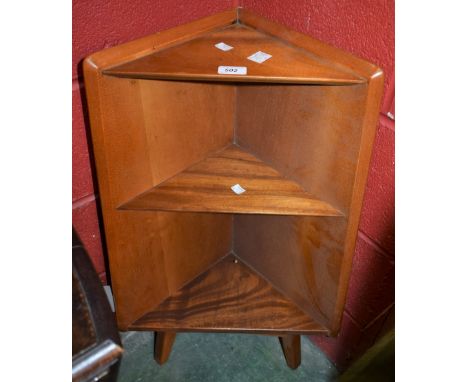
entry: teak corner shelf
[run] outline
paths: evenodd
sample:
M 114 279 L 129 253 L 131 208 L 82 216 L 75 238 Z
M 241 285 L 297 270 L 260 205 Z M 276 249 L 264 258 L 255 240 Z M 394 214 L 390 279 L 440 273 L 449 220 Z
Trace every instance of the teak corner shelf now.
M 300 364 L 300 334 L 336 335 L 340 327 L 383 84 L 383 74 L 379 68 L 349 54 L 238 8 L 93 54 L 84 63 L 85 80 L 118 325 L 120 330 L 155 330 L 155 357 L 160 364 L 168 358 L 176 332 L 185 331 L 247 332 L 279 336 L 288 365 L 294 368 Z M 247 58 L 259 51 L 271 56 L 261 64 Z M 217 49 L 219 42 L 232 47 L 228 50 Z M 243 192 L 236 193 L 230 188 L 236 185 Z

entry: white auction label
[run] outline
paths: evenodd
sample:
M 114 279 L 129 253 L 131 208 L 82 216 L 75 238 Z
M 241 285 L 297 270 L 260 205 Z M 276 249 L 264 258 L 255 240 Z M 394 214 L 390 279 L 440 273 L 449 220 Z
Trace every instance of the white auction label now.
M 261 51 L 258 51 L 247 58 L 250 60 L 258 63 L 262 63 L 272 57 L 272 55 L 265 53 Z
M 215 43 L 215 47 L 219 49 L 224 51 L 228 51 L 232 49 L 233 49 L 233 47 L 229 45 L 224 43 L 225 42 L 220 42 L 216 44 Z
M 245 192 L 246 190 L 239 185 L 240 184 L 236 184 L 231 187 L 231 188 L 233 192 L 239 195 Z
M 247 67 L 239 66 L 218 66 L 218 74 L 231 75 L 246 75 L 247 73 Z

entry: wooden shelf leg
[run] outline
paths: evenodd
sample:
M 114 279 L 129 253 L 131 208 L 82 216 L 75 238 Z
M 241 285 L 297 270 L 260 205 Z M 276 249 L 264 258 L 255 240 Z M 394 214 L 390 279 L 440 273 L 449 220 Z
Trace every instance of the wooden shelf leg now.
M 176 332 L 163 332 L 159 331 L 154 333 L 155 337 L 154 338 L 154 358 L 157 363 L 161 365 L 165 363 L 168 359 L 176 336 Z
M 278 337 L 288 366 L 292 369 L 296 369 L 300 365 L 301 361 L 301 340 L 300 335 L 286 335 Z

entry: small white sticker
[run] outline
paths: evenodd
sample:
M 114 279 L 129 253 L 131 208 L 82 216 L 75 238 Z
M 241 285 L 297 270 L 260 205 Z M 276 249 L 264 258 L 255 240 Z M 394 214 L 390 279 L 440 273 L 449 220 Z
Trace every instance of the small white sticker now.
M 264 62 L 272 57 L 272 55 L 265 53 L 261 51 L 259 51 L 255 53 L 248 57 L 249 60 L 259 63 L 263 63 Z
M 224 51 L 228 51 L 232 49 L 233 49 L 233 47 L 224 43 L 225 42 L 220 42 L 216 44 L 215 43 L 215 47 L 219 49 Z
M 232 191 L 238 195 L 239 195 L 245 192 L 246 190 L 242 188 L 239 184 L 236 184 L 231 187 Z
M 218 74 L 237 75 L 246 75 L 247 73 L 247 67 L 235 66 L 218 66 Z

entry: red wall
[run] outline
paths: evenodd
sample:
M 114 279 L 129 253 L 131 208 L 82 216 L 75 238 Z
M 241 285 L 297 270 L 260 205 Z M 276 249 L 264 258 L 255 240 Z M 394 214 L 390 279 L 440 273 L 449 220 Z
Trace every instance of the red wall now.
M 85 56 L 106 47 L 115 45 L 239 5 L 292 28 L 355 54 L 380 66 L 386 72 L 385 91 L 361 220 L 342 330 L 336 339 L 317 337 L 312 338 L 340 368 L 344 367 L 372 344 L 388 327 L 393 326 L 394 304 L 394 139 L 395 131 L 394 122 L 389 116 L 394 116 L 394 0 L 293 0 L 206 0 L 200 1 L 144 0 L 134 1 L 74 0 L 73 7 L 73 223 L 90 254 L 98 272 L 105 281 L 105 269 L 96 204 L 98 200 L 89 153 L 89 127 L 87 123 L 86 111 L 82 104 L 83 89 L 80 63 Z

